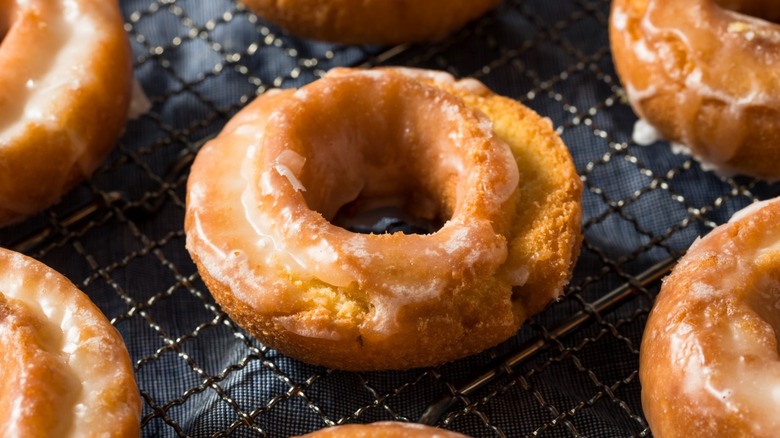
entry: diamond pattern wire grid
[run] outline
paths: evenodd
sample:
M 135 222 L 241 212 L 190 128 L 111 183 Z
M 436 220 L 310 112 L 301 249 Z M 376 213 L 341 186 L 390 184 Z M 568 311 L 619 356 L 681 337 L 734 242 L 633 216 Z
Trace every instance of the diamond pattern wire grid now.
M 92 178 L 42 215 L 0 232 L 0 244 L 25 251 L 67 275 L 97 303 L 124 337 L 135 365 L 144 405 L 143 436 L 291 436 L 335 424 L 388 420 L 417 421 L 430 404 L 449 394 L 453 401 L 436 424 L 474 436 L 650 436 L 639 402 L 638 349 L 645 320 L 659 285 L 656 280 L 642 285 L 637 276 L 661 260 L 678 257 L 692 241 L 752 201 L 778 195 L 778 186 L 742 178 L 718 178 L 685 157 L 672 154 L 665 143 L 640 148 L 629 139 L 634 117 L 612 67 L 606 31 L 609 4 L 608 0 L 508 0 L 484 17 L 438 43 L 390 48 L 345 46 L 301 40 L 270 26 L 234 0 L 123 0 L 127 31 L 135 54 L 135 73 L 153 103 L 152 110 L 129 124 L 114 153 Z M 585 186 L 582 252 L 565 298 L 528 322 L 515 337 L 485 353 L 431 369 L 377 373 L 348 373 L 302 364 L 265 347 L 238 328 L 214 303 L 185 250 L 182 226 L 188 168 L 203 141 L 215 135 L 229 118 L 255 96 L 273 88 L 304 85 L 334 66 L 391 65 L 443 69 L 457 76 L 478 78 L 498 93 L 512 97 L 550 118 L 570 149 Z M 599 312 L 594 303 L 608 292 L 628 284 L 637 291 L 608 312 Z M 538 338 L 547 345 L 513 368 L 501 362 Z M 580 311 L 589 321 L 568 336 L 558 336 L 555 326 Z M 492 369 L 497 377 L 472 391 L 462 391 L 463 384 Z

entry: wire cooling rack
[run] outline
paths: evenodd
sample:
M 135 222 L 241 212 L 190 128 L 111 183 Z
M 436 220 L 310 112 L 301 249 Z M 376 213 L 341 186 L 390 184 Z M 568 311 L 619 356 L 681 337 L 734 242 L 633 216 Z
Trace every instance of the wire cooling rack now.
M 290 436 L 337 424 L 384 420 L 423 421 L 474 436 L 649 436 L 639 399 L 638 350 L 645 321 L 662 276 L 690 243 L 745 205 L 780 193 L 778 187 L 749 179 L 716 177 L 684 156 L 673 155 L 662 141 L 645 148 L 632 143 L 630 133 L 635 120 L 613 69 L 607 38 L 608 0 L 508 0 L 487 15 L 439 43 L 391 48 L 343 46 L 296 39 L 265 23 L 234 0 L 129 0 L 121 2 L 135 57 L 135 73 L 153 104 L 151 111 L 130 122 L 114 153 L 92 178 L 51 209 L 21 225 L 0 231 L 0 244 L 26 252 L 66 274 L 93 299 L 122 333 L 134 363 L 144 403 L 142 431 L 144 436 Z M 204 140 L 216 134 L 232 114 L 257 95 L 273 88 L 296 87 L 316 79 L 333 66 L 369 66 L 387 64 L 442 69 L 459 77 L 474 76 L 499 93 L 516 99 L 551 119 L 571 151 L 585 186 L 582 253 L 565 298 L 528 322 L 514 338 L 482 354 L 432 369 L 377 373 L 346 373 L 307 365 L 277 354 L 243 332 L 215 305 L 184 248 L 183 218 L 186 180 L 191 161 Z

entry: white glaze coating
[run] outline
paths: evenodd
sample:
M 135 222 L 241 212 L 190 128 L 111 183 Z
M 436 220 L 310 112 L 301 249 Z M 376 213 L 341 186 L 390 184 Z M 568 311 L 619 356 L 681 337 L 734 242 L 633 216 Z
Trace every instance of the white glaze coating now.
M 667 279 L 650 318 L 642 344 L 640 371 L 643 385 L 643 404 L 655 436 L 661 437 L 676 436 L 736 436 L 773 437 L 780 426 L 780 418 L 776 414 L 780 405 L 780 353 L 778 349 L 780 298 L 780 277 L 776 274 L 780 265 L 780 198 L 749 205 L 733 215 L 729 223 L 717 228 L 694 245 Z M 667 422 L 665 416 L 674 417 Z
M 460 90 L 466 91 L 478 95 L 484 95 L 492 92 L 483 83 L 478 80 L 471 78 L 465 78 L 457 79 L 452 75 L 446 72 L 441 71 L 399 66 L 392 69 L 396 72 L 417 80 L 422 79 L 427 80 Z M 335 77 L 344 73 L 351 74 L 359 74 L 377 77 L 382 75 L 377 73 L 377 71 L 371 70 L 367 70 L 357 73 L 348 69 L 335 68 L 328 72 L 328 76 Z
M 234 137 L 216 152 L 206 145 L 198 158 L 226 170 L 210 172 L 214 179 L 209 185 L 193 184 L 189 190 L 188 207 L 196 233 L 188 233 L 188 248 L 192 251 L 196 246 L 201 265 L 216 279 L 229 287 L 236 297 L 261 313 L 272 314 L 284 308 L 284 283 L 268 283 L 284 273 L 302 281 L 320 281 L 327 285 L 344 288 L 354 284 L 372 291 L 367 325 L 377 337 L 394 329 L 396 313 L 406 305 L 440 299 L 441 294 L 461 283 L 459 271 L 497 270 L 507 259 L 507 240 L 494 230 L 490 220 L 480 215 L 467 220 L 459 210 L 434 235 L 406 235 L 400 248 L 401 235 L 359 235 L 334 226 L 326 220 L 332 214 L 311 212 L 301 199 L 329 184 L 326 178 L 315 187 L 303 182 L 309 160 L 296 151 L 295 142 L 270 143 L 285 136 L 278 134 L 288 129 L 295 132 L 297 122 L 284 110 L 288 96 L 296 100 L 296 111 L 308 111 L 304 105 L 315 105 L 320 97 L 338 98 L 340 81 L 373 81 L 387 81 L 385 72 L 347 72 L 336 69 L 321 81 L 301 90 L 269 95 L 267 110 L 235 119 L 223 134 Z M 489 120 L 482 114 L 463 110 L 462 104 L 435 89 L 422 87 L 415 92 L 429 95 L 433 105 L 406 109 L 419 115 L 418 127 L 408 126 L 407 131 L 419 131 L 419 126 L 438 125 L 435 136 L 420 141 L 430 145 L 426 153 L 451 157 L 440 164 L 447 172 L 465 173 L 458 180 L 456 192 L 472 198 L 485 207 L 485 215 L 501 214 L 499 206 L 514 194 L 519 180 L 515 159 L 507 145 L 493 134 Z M 345 182 L 338 185 L 339 194 L 348 202 L 364 190 L 374 190 L 371 178 L 365 181 L 351 175 L 362 170 L 360 164 L 351 162 L 336 171 Z M 340 160 L 354 159 L 370 152 L 348 151 L 352 144 L 338 144 L 332 155 L 326 153 L 332 142 L 307 138 L 306 146 L 322 155 L 320 166 Z M 327 327 L 317 330 L 301 325 L 296 318 L 281 315 L 276 320 L 289 331 L 307 337 L 336 340 L 339 334 Z M 488 143 L 492 154 L 482 166 L 497 166 L 501 171 L 474 170 L 475 163 L 469 154 L 477 143 Z M 524 284 L 528 276 L 527 267 L 504 267 L 511 273 L 511 285 Z M 422 282 L 414 270 L 398 270 L 399 260 L 411 259 L 410 266 L 425 267 L 429 282 Z M 226 212 L 229 224 L 208 224 L 200 217 L 216 210 Z M 424 77 L 455 84 L 451 76 L 438 74 Z M 376 272 L 394 272 L 384 282 Z M 413 75 L 415 70 L 404 70 L 403 75 Z M 263 284 L 264 293 L 258 293 L 258 284 Z M 370 172 L 381 174 L 387 170 L 375 169 Z M 240 169 L 240 178 L 235 178 L 235 169 Z M 472 171 L 464 172 L 466 161 Z
M 701 34 L 706 24 L 698 22 L 690 23 L 685 27 L 675 27 L 673 23 L 662 23 L 664 14 L 656 11 L 660 6 L 658 1 L 648 2 L 648 8 L 640 23 L 641 30 L 646 37 L 632 41 L 630 45 L 638 58 L 648 62 L 672 62 L 664 47 L 660 45 L 648 46 L 648 41 L 653 41 L 662 37 L 672 37 L 685 46 L 689 53 L 694 54 L 702 38 Z M 727 106 L 726 111 L 740 114 L 746 106 L 776 106 L 776 100 L 774 96 L 769 95 L 757 75 L 750 74 L 740 79 L 749 81 L 747 87 L 740 87 L 742 91 L 724 90 L 713 86 L 708 76 L 710 63 L 703 60 L 692 60 L 691 63 L 697 67 L 684 74 L 684 84 L 703 99 L 711 99 L 724 102 Z M 655 84 L 651 87 L 637 89 L 634 84 L 629 83 L 626 90 L 632 105 L 637 109 L 642 100 L 651 98 L 660 93 L 662 88 L 670 84 Z M 728 11 L 724 13 L 735 15 L 731 27 L 738 23 L 742 26 L 747 26 L 747 22 L 753 23 L 749 28 L 760 28 L 764 33 L 776 35 L 766 30 L 766 21 L 744 16 Z M 626 27 L 627 13 L 621 8 L 616 6 L 613 11 L 613 24 L 618 30 Z M 685 133 L 685 137 L 692 137 L 693 133 Z M 668 67 L 669 72 L 674 72 L 674 67 Z M 680 93 L 681 99 L 686 97 L 684 93 Z
M 62 10 L 55 7 L 39 9 L 45 14 L 46 27 L 40 30 L 40 47 L 30 47 L 31 57 L 40 56 L 49 61 L 29 63 L 21 80 L 25 87 L 6 88 L 6 92 L 14 93 L 3 98 L 3 110 L 0 114 L 0 147 L 13 142 L 16 137 L 24 133 L 28 124 L 59 124 L 57 106 L 64 95 L 80 88 L 83 80 L 89 80 L 91 72 L 86 69 L 95 46 L 101 42 L 97 37 L 95 17 L 81 13 L 79 3 L 73 0 L 64 0 L 60 2 Z M 78 148 L 74 153 L 76 157 L 84 154 L 85 140 L 78 140 L 73 143 Z M 30 7 L 39 8 L 36 0 L 18 2 L 21 8 Z M 79 132 L 70 132 L 70 137 L 79 139 Z
M 773 137 L 779 128 L 771 128 L 771 121 L 761 125 L 766 131 L 751 137 L 757 130 L 748 126 L 758 117 L 767 117 L 780 111 L 780 26 L 762 19 L 748 16 L 720 7 L 710 0 L 694 0 L 680 4 L 669 0 L 652 0 L 646 3 L 621 0 L 613 3 L 610 35 L 618 69 L 632 108 L 643 119 L 657 126 L 669 140 L 687 146 L 683 149 L 708 170 L 713 170 L 721 176 L 730 176 L 739 173 L 753 174 L 771 180 L 779 177 L 765 167 L 757 166 L 753 157 L 759 149 L 773 147 L 772 141 L 759 139 Z M 762 140 L 767 145 L 755 146 Z
M 663 138 L 659 131 L 646 121 L 640 118 L 635 122 L 632 133 L 632 139 L 637 145 L 644 146 L 648 146 L 662 139 Z
M 624 10 L 620 7 L 616 7 L 612 10 L 610 19 L 613 26 L 618 30 L 622 32 L 626 30 L 628 20 L 628 16 Z
M 130 100 L 132 81 L 130 46 L 122 26 L 122 19 L 118 4 L 115 0 L 7 0 L 0 5 L 0 13 L 8 27 L 0 47 L 0 168 L 0 227 L 25 219 L 58 201 L 64 193 L 93 172 L 108 153 L 123 129 Z
M 696 160 L 704 171 L 710 171 L 723 178 L 736 176 L 736 172 L 730 168 L 709 160 L 697 154 L 689 147 L 681 143 L 675 142 L 670 142 L 670 147 L 672 152 L 677 155 L 684 155 L 689 156 Z M 649 146 L 660 140 L 664 140 L 663 136 L 658 130 L 645 120 L 640 118 L 635 122 L 632 133 L 632 141 L 640 146 Z
M 734 213 L 728 222 L 733 222 L 741 220 L 748 216 L 765 207 L 774 201 L 770 199 L 766 200 L 752 203 L 749 205 Z
M 399 437 L 412 438 L 468 438 L 465 436 L 455 432 L 415 423 L 392 421 L 381 421 L 368 424 L 348 424 L 326 428 L 298 438 L 326 438 L 330 437 L 349 438 L 368 438 L 372 437 L 393 438 Z
M 129 358 L 119 335 L 95 306 L 65 278 L 40 263 L 16 253 L 0 249 L 0 298 L 21 313 L 11 313 L 6 321 L 0 320 L 0 339 L 17 336 L 12 330 L 34 330 L 42 350 L 34 358 L 51 361 L 47 363 L 30 363 L 22 370 L 18 381 L 4 383 L 4 385 L 26 385 L 43 386 L 49 401 L 56 400 L 57 411 L 43 413 L 56 418 L 57 436 L 70 437 L 100 436 L 118 433 L 127 423 L 128 416 L 136 427 L 140 421 L 140 401 L 134 384 Z M 38 401 L 24 397 L 40 394 L 35 391 L 19 392 L 24 395 L 12 399 L 11 416 L 0 419 L 0 429 L 12 436 L 25 425 L 20 423 Z M 47 376 L 57 382 L 34 382 L 27 379 L 39 378 L 42 372 L 36 367 L 47 367 Z M 33 326 L 16 326 L 15 318 L 22 318 L 24 324 L 34 319 Z M 56 392 L 59 388 L 66 388 L 68 392 Z M 127 398 L 121 394 L 136 393 Z

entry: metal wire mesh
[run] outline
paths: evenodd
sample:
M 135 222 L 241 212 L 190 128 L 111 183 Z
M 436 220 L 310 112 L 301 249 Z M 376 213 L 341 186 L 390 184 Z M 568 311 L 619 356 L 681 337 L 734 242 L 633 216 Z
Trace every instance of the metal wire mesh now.
M 747 179 L 719 178 L 702 170 L 686 157 L 672 154 L 665 143 L 640 148 L 629 139 L 634 117 L 613 70 L 606 32 L 609 4 L 607 0 L 509 0 L 475 23 L 435 44 L 389 48 L 345 46 L 306 41 L 284 34 L 232 0 L 128 0 L 121 2 L 135 56 L 135 72 L 154 105 L 151 111 L 129 124 L 113 155 L 92 178 L 47 212 L 23 224 L 0 231 L 0 244 L 29 253 L 67 275 L 97 303 L 126 339 L 144 401 L 143 436 L 291 436 L 335 424 L 393 419 L 415 421 L 441 396 L 451 396 L 445 412 L 433 418 L 438 425 L 474 436 L 649 436 L 642 414 L 637 373 L 639 343 L 647 314 L 658 287 L 657 277 L 639 275 L 658 262 L 678 257 L 692 241 L 748 203 L 778 194 L 778 187 Z M 551 119 L 571 150 L 585 186 L 582 254 L 566 297 L 527 323 L 514 338 L 485 353 L 433 369 L 379 373 L 347 373 L 310 366 L 277 354 L 248 336 L 216 307 L 183 246 L 184 189 L 190 164 L 203 140 L 216 134 L 232 114 L 257 95 L 271 88 L 297 86 L 312 81 L 334 66 L 395 64 L 446 70 L 459 77 L 477 77 L 500 94 L 515 98 Z M 606 310 L 594 305 L 605 293 L 623 287 L 632 290 Z M 577 312 L 585 317 L 572 333 L 565 335 L 554 328 Z M 465 391 L 464 384 L 491 370 L 495 377 Z M 540 346 L 529 357 L 505 362 L 534 342 Z

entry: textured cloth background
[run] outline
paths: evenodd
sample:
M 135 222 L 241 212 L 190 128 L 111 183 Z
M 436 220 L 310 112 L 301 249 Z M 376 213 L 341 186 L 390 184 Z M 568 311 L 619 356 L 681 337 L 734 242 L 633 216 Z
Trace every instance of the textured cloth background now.
M 144 401 L 143 436 L 150 437 L 231 435 L 284 437 L 335 424 L 394 419 L 416 421 L 430 404 L 493 367 L 529 340 L 546 338 L 550 346 L 468 396 L 458 398 L 437 424 L 473 436 L 648 436 L 639 399 L 638 351 L 641 334 L 658 282 L 640 290 L 610 313 L 594 313 L 589 303 L 627 282 L 661 260 L 678 256 L 696 238 L 750 202 L 777 195 L 779 187 L 743 178 L 718 178 L 684 156 L 673 155 L 665 142 L 641 148 L 630 141 L 634 117 L 613 69 L 607 36 L 608 0 L 512 0 L 439 43 L 396 48 L 331 45 L 295 38 L 264 22 L 232 0 L 126 0 L 121 2 L 135 56 L 135 73 L 153 104 L 152 111 L 130 122 L 114 153 L 97 174 L 50 210 L 21 225 L 0 230 L 0 244 L 26 252 L 66 274 L 94 300 L 122 333 L 135 365 Z M 404 65 L 445 70 L 459 77 L 474 76 L 499 93 L 516 99 L 550 118 L 570 149 L 585 184 L 583 225 L 586 239 L 568 295 L 522 328 L 515 338 L 488 352 L 434 369 L 378 373 L 346 373 L 310 366 L 277 354 L 248 336 L 217 308 L 185 250 L 182 228 L 186 180 L 191 160 L 204 139 L 217 134 L 228 118 L 256 95 L 275 87 L 296 87 L 316 79 L 333 66 Z M 570 336 L 552 340 L 548 330 L 580 309 L 592 314 L 588 323 Z

